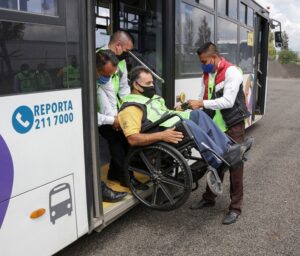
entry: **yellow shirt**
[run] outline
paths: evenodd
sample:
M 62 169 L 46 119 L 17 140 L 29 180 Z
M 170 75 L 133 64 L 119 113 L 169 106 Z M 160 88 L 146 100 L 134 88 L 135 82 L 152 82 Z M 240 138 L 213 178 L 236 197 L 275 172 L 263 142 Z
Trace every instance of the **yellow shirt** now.
M 142 125 L 142 122 L 143 112 L 139 107 L 135 106 L 129 106 L 122 110 L 118 115 L 118 119 L 121 127 L 126 138 L 127 137 L 131 135 L 140 133 Z

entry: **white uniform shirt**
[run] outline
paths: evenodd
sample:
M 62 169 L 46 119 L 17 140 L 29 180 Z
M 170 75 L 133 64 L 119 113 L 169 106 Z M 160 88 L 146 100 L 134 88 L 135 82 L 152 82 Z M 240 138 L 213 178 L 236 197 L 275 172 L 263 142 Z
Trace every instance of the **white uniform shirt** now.
M 229 67 L 228 67 L 225 73 L 225 77 L 224 81 L 218 84 L 215 89 L 216 92 L 224 88 L 223 95 L 222 97 L 216 99 L 208 100 L 203 100 L 204 107 L 208 109 L 216 110 L 221 109 L 225 109 L 233 107 L 235 101 L 239 90 L 240 85 L 243 81 L 243 76 L 239 70 L 236 66 L 231 66 Z M 205 87 L 204 83 L 204 79 L 202 77 L 201 81 L 199 99 L 202 100 L 204 96 Z M 209 79 L 211 80 L 213 78 L 214 74 L 209 74 Z
M 97 101 L 100 111 L 99 109 L 98 116 L 98 126 L 100 126 L 106 124 L 112 125 L 114 121 L 114 117 L 117 116 L 118 111 L 117 106 L 117 99 L 112 81 L 112 77 L 107 83 L 103 85 L 99 85 L 99 87 L 97 91 Z M 128 84 L 128 77 L 127 79 L 128 72 L 125 64 L 125 69 L 120 79 L 119 96 L 121 98 L 130 93 L 130 88 Z M 116 73 L 118 72 L 117 70 Z

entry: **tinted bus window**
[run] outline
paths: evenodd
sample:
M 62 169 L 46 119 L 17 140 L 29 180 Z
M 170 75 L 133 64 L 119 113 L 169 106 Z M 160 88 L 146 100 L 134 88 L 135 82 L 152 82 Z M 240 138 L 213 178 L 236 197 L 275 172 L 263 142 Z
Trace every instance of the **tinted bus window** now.
M 248 7 L 247 10 L 247 25 L 251 26 L 252 28 L 254 25 L 254 13 L 253 9 L 252 9 Z
M 28 12 L 41 14 L 46 15 L 56 16 L 57 14 L 57 0 L 0 0 L 0 8 L 11 9 L 19 11 L 23 11 Z
M 192 74 L 196 74 L 201 72 L 201 68 L 196 51 L 204 43 L 210 41 L 214 41 L 214 16 L 200 9 L 184 3 L 181 3 L 176 13 L 176 45 L 175 49 L 176 57 L 175 55 L 176 61 L 177 75 Z
M 228 6 L 227 8 L 228 12 L 228 16 L 234 19 L 237 19 L 237 16 L 238 4 L 237 0 L 229 0 L 228 2 Z
M 231 62 L 231 63 L 236 64 L 237 62 L 237 24 L 231 22 L 221 18 L 218 18 L 218 27 L 217 38 L 217 42 L 221 55 Z
M 239 18 L 240 22 L 243 22 L 241 23 L 246 24 L 246 7 L 247 9 L 246 5 L 241 3 L 240 6 L 240 14 Z
M 214 9 L 214 1 L 208 0 L 196 0 L 197 3 L 200 3 L 212 9 Z
M 246 73 L 252 73 L 253 71 L 253 47 L 248 40 L 248 36 L 250 36 L 252 34 L 253 37 L 253 31 L 249 31 L 248 29 L 241 27 L 240 30 L 240 61 L 239 65 L 245 74 Z
M 0 21 L 0 49 L 2 53 L 0 57 L 0 94 L 25 93 L 54 89 L 76 87 L 80 86 L 80 78 L 78 54 L 78 44 L 73 39 L 66 48 L 66 28 L 63 26 L 17 23 L 13 22 Z

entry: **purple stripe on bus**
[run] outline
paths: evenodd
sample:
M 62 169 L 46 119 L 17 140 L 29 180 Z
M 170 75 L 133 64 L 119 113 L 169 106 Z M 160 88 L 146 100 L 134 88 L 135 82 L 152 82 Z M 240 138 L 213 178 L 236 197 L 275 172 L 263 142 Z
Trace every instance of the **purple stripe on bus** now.
M 9 203 L 9 199 L 11 195 L 13 184 L 13 180 L 14 174 L 12 158 L 9 150 L 4 140 L 0 134 L 0 228 L 1 228 Z

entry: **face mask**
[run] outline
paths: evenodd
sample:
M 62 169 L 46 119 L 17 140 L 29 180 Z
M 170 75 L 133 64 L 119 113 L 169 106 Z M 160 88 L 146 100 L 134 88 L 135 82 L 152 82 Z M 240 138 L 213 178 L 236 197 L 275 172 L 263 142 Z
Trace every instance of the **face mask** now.
M 204 73 L 213 73 L 214 71 L 214 65 L 210 63 L 211 64 L 205 64 L 207 65 L 203 64 L 202 65 L 202 69 Z
M 110 78 L 110 76 L 100 76 L 97 80 L 98 83 L 101 84 L 105 84 L 109 82 Z
M 29 74 L 29 70 L 26 70 L 22 71 L 24 75 L 28 75 Z
M 151 98 L 155 95 L 156 91 L 154 86 L 148 87 L 146 87 L 139 85 L 143 90 L 143 92 L 141 92 L 142 95 L 146 97 Z
M 117 57 L 120 61 L 125 59 L 129 56 L 128 52 L 126 52 L 124 51 L 121 55 L 117 55 Z

